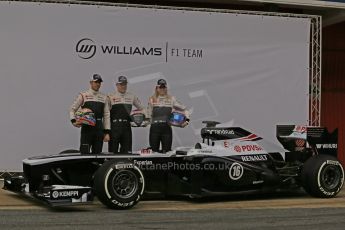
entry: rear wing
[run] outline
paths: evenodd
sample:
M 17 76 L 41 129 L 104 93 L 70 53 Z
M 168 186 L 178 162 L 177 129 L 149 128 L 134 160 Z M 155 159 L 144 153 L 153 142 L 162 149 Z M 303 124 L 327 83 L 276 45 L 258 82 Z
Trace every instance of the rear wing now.
M 328 132 L 327 128 L 323 127 L 311 127 L 295 125 L 277 125 L 276 135 L 278 140 L 282 144 L 284 148 L 290 151 L 306 151 L 310 149 L 316 154 L 328 154 L 337 157 L 338 149 L 338 129 L 335 129 L 332 133 Z

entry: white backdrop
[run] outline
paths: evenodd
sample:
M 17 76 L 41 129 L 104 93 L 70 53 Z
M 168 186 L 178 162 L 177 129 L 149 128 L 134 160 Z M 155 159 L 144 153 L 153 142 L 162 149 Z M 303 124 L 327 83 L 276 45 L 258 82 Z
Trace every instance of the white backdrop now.
M 120 75 L 125 75 L 130 79 L 129 90 L 139 96 L 144 104 L 152 93 L 157 80 L 161 77 L 167 79 L 170 93 L 193 109 L 192 124 L 186 129 L 174 128 L 174 147 L 181 145 L 193 145 L 197 142 L 202 120 L 217 120 L 235 126 L 244 126 L 256 134 L 275 142 L 275 124 L 280 123 L 289 123 L 308 124 L 308 76 L 310 23 L 309 19 L 173 10 L 163 9 L 125 8 L 117 7 L 14 2 L 0 2 L 0 104 L 1 108 L 0 125 L 0 169 L 5 170 L 21 169 L 21 160 L 28 156 L 57 153 L 63 149 L 78 148 L 79 142 L 79 130 L 71 125 L 68 116 L 68 109 L 77 94 L 89 87 L 89 78 L 94 73 L 98 73 L 105 79 L 101 90 L 106 93 L 113 91 L 115 78 Z M 135 128 L 133 132 L 134 150 L 148 146 L 148 128 Z

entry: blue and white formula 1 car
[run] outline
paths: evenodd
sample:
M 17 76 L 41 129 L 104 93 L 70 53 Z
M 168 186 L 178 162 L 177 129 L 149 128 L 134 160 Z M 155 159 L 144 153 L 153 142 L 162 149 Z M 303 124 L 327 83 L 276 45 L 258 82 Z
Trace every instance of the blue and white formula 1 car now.
M 336 196 L 342 188 L 344 180 L 344 170 L 337 158 L 337 130 L 332 133 L 321 127 L 309 127 L 290 125 L 277 125 L 277 137 L 284 149 L 279 146 L 274 146 L 253 133 L 238 127 L 217 127 L 218 122 L 206 121 L 206 127 L 202 128 L 201 133 L 202 142 L 197 144 L 192 148 L 181 147 L 165 154 L 155 153 L 145 150 L 131 154 L 116 154 L 104 153 L 96 155 L 67 151 L 54 155 L 28 158 L 23 161 L 24 176 L 8 178 L 4 180 L 4 189 L 27 195 L 43 201 L 53 206 L 88 203 L 92 201 L 95 194 L 106 207 L 117 209 L 124 209 L 132 207 L 147 195 L 200 197 L 275 191 L 286 188 L 304 188 L 306 192 L 315 197 L 330 198 Z

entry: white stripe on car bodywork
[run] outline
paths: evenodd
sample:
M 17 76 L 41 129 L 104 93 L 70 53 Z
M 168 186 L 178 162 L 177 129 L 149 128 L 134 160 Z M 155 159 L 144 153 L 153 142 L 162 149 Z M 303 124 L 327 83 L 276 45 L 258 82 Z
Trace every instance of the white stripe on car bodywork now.
M 85 186 L 68 185 L 52 185 L 52 188 L 50 189 L 54 190 L 58 190 L 61 189 L 59 190 L 72 189 L 91 189 L 91 187 Z
M 271 153 L 279 153 L 285 160 L 285 152 L 289 152 L 282 147 L 264 140 L 251 141 L 235 140 L 229 139 L 225 140 L 209 141 L 214 144 L 208 145 L 204 143 L 199 143 L 202 147 L 201 149 L 197 149 L 190 147 L 179 147 L 172 151 L 168 152 L 164 154 L 154 152 L 152 153 L 142 153 L 139 151 L 132 153 L 134 154 L 119 155 L 110 153 L 98 154 L 97 155 L 91 154 L 87 154 L 83 155 L 74 153 L 68 154 L 60 154 L 48 156 L 36 157 L 30 158 L 23 160 L 23 164 L 33 165 L 37 165 L 54 162 L 61 161 L 79 159 L 113 159 L 136 158 L 167 158 L 175 156 L 177 157 L 192 156 L 197 155 L 222 156 L 220 157 L 228 156 L 259 155 Z M 244 151 L 245 146 L 257 146 L 256 151 Z M 177 151 L 186 151 L 186 154 L 176 154 Z M 241 150 L 235 151 L 236 148 Z
M 37 157 L 24 159 L 23 162 L 24 164 L 33 165 L 37 165 L 54 162 L 61 161 L 69 160 L 86 159 L 113 159 L 120 158 L 118 159 L 129 158 L 134 158 L 132 157 L 138 158 L 142 158 L 151 157 L 149 158 L 156 157 L 171 157 L 175 153 L 173 150 L 172 152 L 165 154 L 156 153 L 139 155 L 139 154 L 118 155 L 114 154 L 108 154 L 88 155 L 83 155 L 79 154 L 67 155 L 69 154 L 63 155 L 59 155 L 43 156 L 39 158 Z

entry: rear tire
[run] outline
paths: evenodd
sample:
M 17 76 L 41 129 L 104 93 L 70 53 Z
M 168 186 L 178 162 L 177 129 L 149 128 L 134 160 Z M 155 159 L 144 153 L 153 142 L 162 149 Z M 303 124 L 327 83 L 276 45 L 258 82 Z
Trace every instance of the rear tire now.
M 306 192 L 313 196 L 323 198 L 328 198 L 335 197 L 343 187 L 344 179 L 344 171 L 342 166 L 338 160 L 334 157 L 329 155 L 316 155 L 307 160 L 303 167 L 302 174 L 302 184 Z
M 115 160 L 117 161 L 110 161 L 106 162 L 96 171 L 94 179 L 94 188 L 96 195 L 101 202 L 108 207 L 114 209 L 127 209 L 133 207 L 137 203 L 138 203 L 143 193 L 145 184 L 143 175 L 139 168 L 132 163 L 128 161 L 121 160 L 121 161 Z

